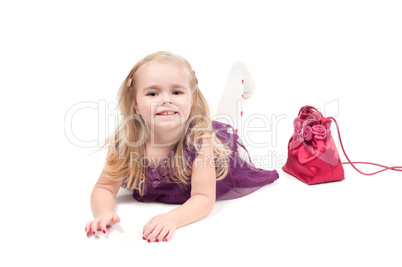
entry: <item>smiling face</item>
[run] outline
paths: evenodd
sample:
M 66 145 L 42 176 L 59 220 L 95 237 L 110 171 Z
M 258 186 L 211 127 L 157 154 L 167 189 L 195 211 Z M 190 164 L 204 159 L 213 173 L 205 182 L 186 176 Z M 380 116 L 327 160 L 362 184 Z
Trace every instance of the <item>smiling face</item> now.
M 150 129 L 151 125 L 158 130 L 170 130 L 182 127 L 189 116 L 193 102 L 189 79 L 178 65 L 171 63 L 165 63 L 153 62 L 145 65 L 138 70 L 135 86 L 136 90 L 136 103 L 135 108 L 136 112 L 142 116 Z M 162 112 L 167 110 L 168 114 Z

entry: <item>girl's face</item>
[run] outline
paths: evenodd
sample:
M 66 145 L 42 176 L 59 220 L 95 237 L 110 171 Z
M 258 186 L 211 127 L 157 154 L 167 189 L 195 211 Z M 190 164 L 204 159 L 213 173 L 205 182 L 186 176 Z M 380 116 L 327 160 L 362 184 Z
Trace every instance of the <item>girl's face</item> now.
M 136 104 L 135 108 L 137 113 L 141 115 L 152 131 L 152 125 L 155 129 L 164 130 L 172 130 L 182 126 L 189 117 L 191 109 L 193 103 L 192 98 L 192 93 L 190 86 L 189 78 L 182 72 L 180 67 L 172 63 L 157 63 L 153 62 L 146 65 L 138 70 L 136 82 Z M 167 112 L 169 114 L 163 114 Z

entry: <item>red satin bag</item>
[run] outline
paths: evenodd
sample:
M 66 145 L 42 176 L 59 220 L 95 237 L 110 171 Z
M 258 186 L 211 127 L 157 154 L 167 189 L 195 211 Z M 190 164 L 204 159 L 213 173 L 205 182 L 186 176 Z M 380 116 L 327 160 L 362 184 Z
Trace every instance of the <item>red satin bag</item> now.
M 298 117 L 294 121 L 294 132 L 288 144 L 288 156 L 286 164 L 282 168 L 285 172 L 294 176 L 303 182 L 310 185 L 315 184 L 344 180 L 344 170 L 342 164 L 351 164 L 353 168 L 362 174 L 367 175 L 372 175 L 387 170 L 402 171 L 402 166 L 389 167 L 374 163 L 364 162 L 351 162 L 345 152 L 339 132 L 339 128 L 335 119 L 331 117 L 326 118 L 315 108 L 311 106 L 305 106 L 300 109 Z M 344 154 L 349 162 L 341 163 L 339 155 L 331 134 L 331 118 L 335 122 L 338 132 L 340 143 Z M 373 173 L 363 173 L 353 165 L 358 163 L 363 164 L 369 164 L 379 166 L 384 169 Z
M 309 106 L 305 106 L 300 109 L 298 117 L 294 121 L 294 132 L 288 144 L 288 159 L 282 170 L 294 176 L 309 185 L 313 184 L 344 180 L 344 170 L 336 147 L 332 137 L 330 128 L 331 124 L 331 119 L 325 118 L 316 108 Z

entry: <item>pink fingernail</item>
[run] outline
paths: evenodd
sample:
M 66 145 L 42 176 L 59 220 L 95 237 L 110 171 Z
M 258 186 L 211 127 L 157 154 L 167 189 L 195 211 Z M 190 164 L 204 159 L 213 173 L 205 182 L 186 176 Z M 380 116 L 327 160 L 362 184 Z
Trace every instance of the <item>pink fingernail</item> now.
M 93 235 L 97 234 L 95 233 L 97 232 L 93 231 Z
M 103 233 L 106 234 L 106 232 L 107 231 L 103 230 Z
M 144 240 L 146 240 L 146 238 L 144 237 L 141 238 Z
M 157 239 L 154 241 L 159 242 L 159 240 Z
M 169 241 L 167 240 L 169 239 L 165 239 L 165 242 Z
M 147 241 L 149 244 L 151 242 L 149 238 Z

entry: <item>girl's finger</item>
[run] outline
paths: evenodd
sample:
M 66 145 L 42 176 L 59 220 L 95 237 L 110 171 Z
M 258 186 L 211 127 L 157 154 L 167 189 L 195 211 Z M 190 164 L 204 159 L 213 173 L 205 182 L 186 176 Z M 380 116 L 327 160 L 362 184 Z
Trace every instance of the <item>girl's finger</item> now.
M 106 228 L 107 220 L 106 218 L 102 218 L 99 223 L 99 227 L 101 231 L 105 234 L 106 234 Z
M 91 231 L 94 236 L 98 235 L 97 234 L 99 219 L 98 217 L 97 219 L 92 222 L 91 227 Z
M 143 233 L 144 235 L 146 231 L 149 226 L 150 222 L 149 220 L 144 226 L 143 229 Z
M 87 222 L 87 223 L 85 227 L 85 232 L 88 233 L 90 232 L 91 225 L 92 221 L 91 221 Z
M 91 236 L 92 234 L 91 225 L 93 221 L 89 221 L 86 225 L 85 230 L 87 237 Z
M 166 227 L 163 227 L 159 234 L 156 236 L 155 240 L 156 242 L 160 242 L 164 241 L 169 231 L 169 228 L 165 226 Z
M 170 229 L 168 233 L 164 238 L 163 241 L 168 242 L 170 240 L 171 240 L 172 237 L 175 230 L 176 229 Z
M 149 238 L 149 236 L 153 231 L 156 225 L 156 223 L 148 223 L 146 224 L 149 226 L 145 227 L 144 226 L 143 239 L 148 240 Z
M 162 231 L 163 227 L 161 224 L 157 224 L 154 228 L 152 232 L 150 234 L 147 239 L 148 242 L 153 242 L 160 233 Z
M 111 224 L 112 222 L 111 226 L 112 225 L 116 224 L 120 222 L 120 219 L 118 215 L 114 213 L 112 217 Z

